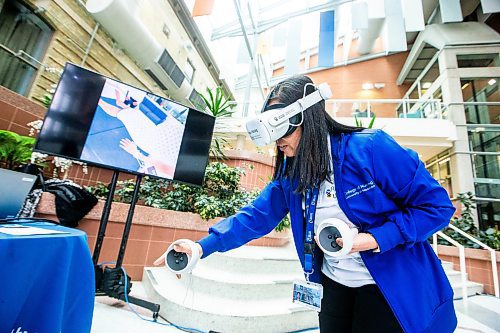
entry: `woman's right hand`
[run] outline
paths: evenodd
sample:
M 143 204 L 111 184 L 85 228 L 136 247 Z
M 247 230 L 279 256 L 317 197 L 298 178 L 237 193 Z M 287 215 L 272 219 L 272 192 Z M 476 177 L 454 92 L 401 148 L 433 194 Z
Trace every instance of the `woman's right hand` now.
M 190 256 L 192 256 L 192 253 L 191 248 L 188 243 L 184 242 L 177 244 L 174 245 L 173 249 L 177 252 L 185 253 Z M 157 266 L 165 263 L 165 258 L 166 252 L 154 261 L 153 265 Z M 200 258 L 203 254 L 203 250 L 200 244 L 199 243 L 195 243 L 199 253 Z M 180 274 L 176 274 L 177 278 L 180 280 L 181 276 Z
M 120 148 L 121 148 L 134 157 L 134 158 L 139 159 L 141 155 L 140 151 L 139 151 L 137 146 L 135 142 L 127 138 L 124 138 L 120 140 L 119 144 Z

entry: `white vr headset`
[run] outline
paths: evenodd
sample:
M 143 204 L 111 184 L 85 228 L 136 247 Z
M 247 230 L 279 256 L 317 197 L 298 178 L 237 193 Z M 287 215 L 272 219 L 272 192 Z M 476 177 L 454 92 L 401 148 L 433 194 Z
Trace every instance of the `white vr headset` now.
M 310 94 L 285 107 L 276 108 L 263 112 L 252 118 L 247 120 L 246 125 L 246 129 L 252 140 L 257 146 L 264 146 L 268 145 L 284 136 L 289 131 L 290 127 L 297 126 L 299 125 L 291 122 L 291 118 L 300 114 L 310 107 L 321 101 L 329 99 L 332 95 L 331 89 L 327 83 L 323 83 L 318 86 L 317 90 Z

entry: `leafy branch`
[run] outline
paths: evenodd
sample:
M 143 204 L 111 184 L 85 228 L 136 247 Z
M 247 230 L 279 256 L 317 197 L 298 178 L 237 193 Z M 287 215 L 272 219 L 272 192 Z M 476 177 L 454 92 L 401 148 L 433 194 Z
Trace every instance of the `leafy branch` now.
M 200 95 L 205 105 L 197 105 L 200 109 L 204 110 L 216 118 L 225 117 L 231 117 L 234 112 L 233 108 L 232 110 L 233 105 L 226 97 L 222 88 L 218 87 L 213 90 L 207 88 L 207 96 Z M 226 159 L 224 152 L 225 147 L 228 146 L 227 136 L 219 133 L 215 133 L 213 137 L 212 143 L 210 149 L 210 155 L 215 157 L 216 160 L 222 159 L 222 160 Z

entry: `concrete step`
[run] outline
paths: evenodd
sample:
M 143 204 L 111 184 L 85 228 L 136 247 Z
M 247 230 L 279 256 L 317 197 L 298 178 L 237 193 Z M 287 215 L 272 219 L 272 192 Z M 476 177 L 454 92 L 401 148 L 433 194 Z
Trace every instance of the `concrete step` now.
M 462 299 L 463 297 L 462 291 L 461 272 L 454 269 L 454 265 L 452 262 L 442 261 L 443 267 L 453 289 L 454 293 L 454 299 Z M 467 295 L 470 296 L 477 295 L 483 293 L 484 288 L 482 284 L 474 282 L 468 280 L 466 281 Z M 466 279 L 468 279 L 468 274 L 466 274 Z
M 469 296 L 478 295 L 483 293 L 483 285 L 479 283 L 468 281 L 467 281 L 466 285 L 467 291 L 467 295 Z M 459 283 L 452 283 L 451 285 L 453 289 L 454 295 L 454 299 L 462 299 L 462 287 L 461 282 L 457 282 Z
M 451 262 L 445 261 L 441 261 L 441 263 L 445 271 L 445 272 L 450 270 L 454 270 L 454 264 Z
M 461 283 L 461 271 L 449 270 L 445 272 L 451 284 Z M 466 280 L 468 279 L 468 275 L 466 272 Z
M 462 331 L 457 331 L 456 333 L 461 332 L 465 333 L 472 332 L 495 333 L 500 332 L 500 299 L 491 295 L 479 295 L 470 297 L 469 296 L 467 304 L 462 300 L 456 300 L 454 303 L 459 322 L 457 327 L 465 329 Z
M 290 332 L 318 326 L 318 317 L 316 312 L 291 302 L 291 293 L 285 298 L 269 298 L 255 297 L 251 299 L 242 299 L 227 291 L 210 288 L 203 291 L 193 291 L 189 284 L 195 284 L 195 279 L 186 277 L 179 280 L 172 274 L 163 268 L 145 268 L 143 279 L 143 285 L 149 299 L 161 305 L 160 315 L 169 321 L 181 326 L 192 327 L 206 331 L 212 330 L 219 332 Z M 257 295 L 263 296 L 263 292 Z
M 226 274 L 234 273 L 238 274 L 280 275 L 289 274 L 296 275 L 302 272 L 302 271 L 293 243 L 282 248 L 270 247 L 245 246 L 223 253 L 213 253 L 208 257 L 198 262 L 197 266 L 203 267 L 218 268 Z
M 263 274 L 259 271 L 255 271 L 251 273 L 241 273 L 233 271 L 227 272 L 223 270 L 223 266 L 221 267 L 206 265 L 197 265 L 190 277 L 190 288 L 195 292 L 202 292 L 209 289 L 218 294 L 227 293 L 231 294 L 233 298 L 245 299 L 249 300 L 258 299 L 289 298 L 292 291 L 292 284 L 294 280 L 304 280 L 304 276 L 302 272 L 284 274 L 282 273 Z M 187 279 L 183 279 L 186 286 L 188 284 Z

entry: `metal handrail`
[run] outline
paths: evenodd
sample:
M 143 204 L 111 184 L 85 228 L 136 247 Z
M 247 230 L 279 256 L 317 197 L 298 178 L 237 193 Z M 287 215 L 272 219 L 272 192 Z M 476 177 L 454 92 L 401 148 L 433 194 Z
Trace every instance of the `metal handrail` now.
M 495 296 L 500 297 L 497 263 L 496 260 L 496 251 L 482 242 L 455 226 L 449 223 L 448 227 L 490 252 L 490 257 L 492 268 L 493 281 Z M 465 270 L 465 251 L 463 245 L 459 244 L 458 242 L 447 235 L 440 231 L 433 235 L 433 247 L 436 254 L 438 254 L 437 240 L 437 236 L 440 236 L 452 244 L 459 248 L 460 266 L 461 274 L 464 274 Z M 462 291 L 464 294 L 464 288 L 466 288 L 465 274 L 462 277 Z M 467 298 L 465 296 L 464 300 Z
M 496 297 L 500 297 L 499 285 L 497 267 L 496 258 L 496 254 L 495 250 L 465 232 L 457 227 L 449 223 L 448 227 L 452 229 L 468 239 L 482 247 L 490 252 L 490 257 L 492 265 L 493 282 L 494 286 L 495 295 Z
M 467 307 L 468 301 L 467 289 L 466 285 L 467 281 L 466 274 L 465 251 L 465 247 L 447 235 L 440 231 L 439 231 L 433 235 L 433 246 L 434 250 L 438 255 L 437 246 L 437 235 L 443 238 L 454 246 L 458 247 L 459 251 L 459 258 L 460 266 L 461 280 L 462 298 L 464 302 L 464 306 Z

